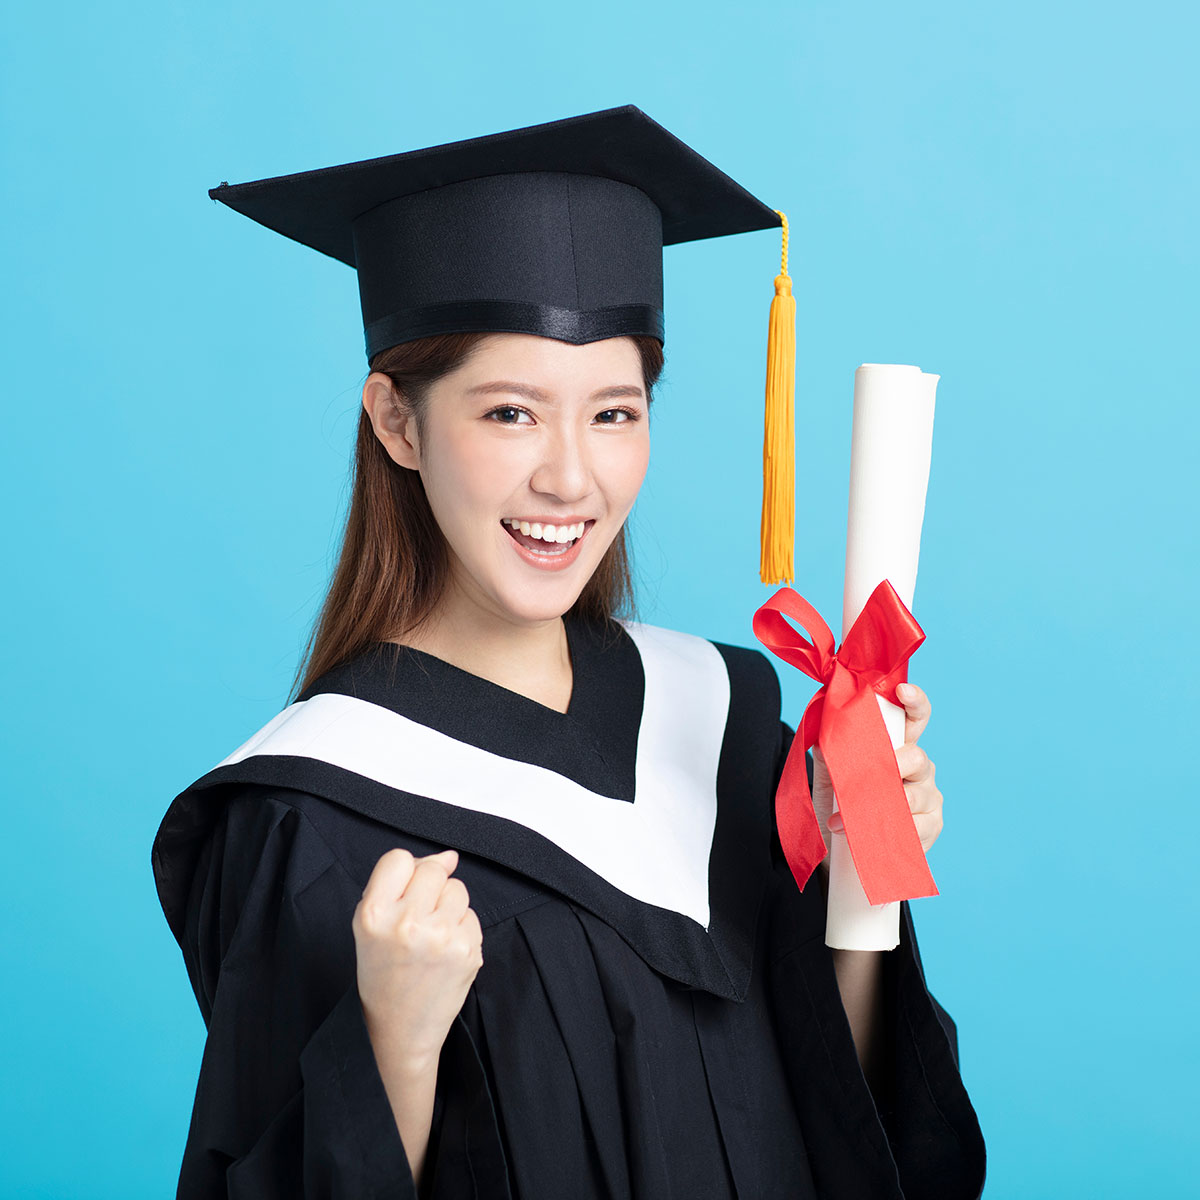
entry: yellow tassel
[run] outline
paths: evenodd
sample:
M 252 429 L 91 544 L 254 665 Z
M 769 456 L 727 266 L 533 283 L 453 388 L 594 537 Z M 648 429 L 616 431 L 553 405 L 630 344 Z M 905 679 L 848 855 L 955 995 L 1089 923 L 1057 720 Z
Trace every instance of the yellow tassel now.
M 761 543 L 760 578 L 766 584 L 791 583 L 794 578 L 794 489 L 795 305 L 788 268 L 788 225 L 786 216 L 778 210 L 783 230 L 782 268 L 775 280 L 775 294 L 770 307 L 766 384 L 763 465 L 764 481 L 760 539 Z

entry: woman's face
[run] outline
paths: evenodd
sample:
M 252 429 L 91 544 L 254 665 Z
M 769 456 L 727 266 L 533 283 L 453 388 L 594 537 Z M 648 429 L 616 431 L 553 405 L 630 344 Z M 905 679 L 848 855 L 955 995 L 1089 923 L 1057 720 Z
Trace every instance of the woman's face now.
M 422 434 L 407 420 L 402 436 L 419 471 L 431 508 L 450 548 L 451 584 L 458 596 L 494 617 L 525 624 L 557 618 L 570 609 L 626 519 L 641 486 L 649 461 L 648 407 L 639 352 L 630 338 L 615 338 L 579 345 L 523 334 L 496 334 L 481 342 L 461 366 L 431 386 Z

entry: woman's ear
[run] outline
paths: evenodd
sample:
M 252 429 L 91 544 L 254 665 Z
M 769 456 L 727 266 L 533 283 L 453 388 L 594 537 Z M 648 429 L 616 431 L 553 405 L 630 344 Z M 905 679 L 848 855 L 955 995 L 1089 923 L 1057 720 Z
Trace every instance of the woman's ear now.
M 412 413 L 400 403 L 390 377 L 380 372 L 372 372 L 364 383 L 362 403 L 377 437 L 391 458 L 400 466 L 415 470 L 420 466 L 420 450 L 416 419 Z

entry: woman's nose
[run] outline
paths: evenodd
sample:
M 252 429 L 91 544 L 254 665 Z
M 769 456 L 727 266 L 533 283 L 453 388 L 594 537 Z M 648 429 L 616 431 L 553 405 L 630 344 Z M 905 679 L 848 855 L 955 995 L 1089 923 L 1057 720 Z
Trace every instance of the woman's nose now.
M 552 496 L 563 502 L 579 501 L 590 492 L 592 486 L 591 469 L 583 439 L 572 430 L 560 429 L 545 439 L 543 455 L 530 480 L 531 487 L 537 492 Z

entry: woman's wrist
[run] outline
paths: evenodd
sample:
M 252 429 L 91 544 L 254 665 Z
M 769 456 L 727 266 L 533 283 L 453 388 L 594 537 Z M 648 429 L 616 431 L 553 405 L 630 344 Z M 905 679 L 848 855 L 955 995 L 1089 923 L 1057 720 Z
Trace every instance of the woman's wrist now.
M 404 1037 L 395 1035 L 386 1022 L 372 1017 L 364 1004 L 364 1018 L 379 1072 L 408 1161 L 414 1183 L 419 1189 L 422 1182 L 432 1123 L 440 1055 L 440 1046 L 437 1052 L 415 1050 Z
M 410 1081 L 419 1081 L 436 1074 L 441 1052 L 441 1043 L 436 1047 L 415 1045 L 410 1037 L 392 1028 L 386 1020 L 374 1013 L 364 1003 L 363 1012 L 367 1032 L 381 1072 L 392 1078 L 400 1078 Z

